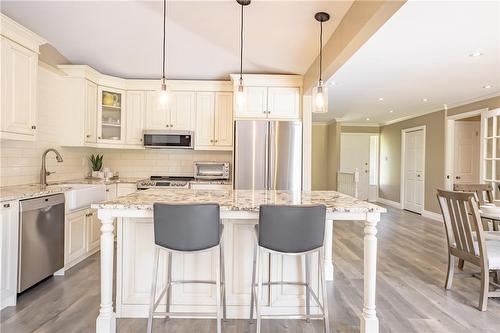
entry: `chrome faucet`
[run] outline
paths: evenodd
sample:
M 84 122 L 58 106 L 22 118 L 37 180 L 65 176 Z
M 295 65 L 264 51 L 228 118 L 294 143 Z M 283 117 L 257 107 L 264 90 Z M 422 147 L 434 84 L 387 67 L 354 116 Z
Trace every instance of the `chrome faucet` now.
M 42 155 L 42 165 L 40 175 L 40 183 L 43 187 L 47 185 L 47 176 L 54 173 L 56 172 L 50 172 L 46 170 L 46 157 L 47 153 L 51 151 L 55 153 L 57 162 L 63 162 L 63 158 L 62 157 L 58 151 L 52 148 L 48 148 L 50 149 L 45 150 L 43 154 Z

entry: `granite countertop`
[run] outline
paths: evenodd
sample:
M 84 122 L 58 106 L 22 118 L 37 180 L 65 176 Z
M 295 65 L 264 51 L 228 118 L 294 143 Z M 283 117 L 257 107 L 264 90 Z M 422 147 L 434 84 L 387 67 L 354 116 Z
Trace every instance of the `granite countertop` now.
M 260 204 L 301 204 L 305 205 L 316 204 L 326 204 L 328 212 L 350 212 L 359 213 L 376 212 L 381 213 L 386 212 L 385 208 L 333 191 L 263 191 L 241 190 L 204 190 L 182 189 L 151 189 L 137 192 L 111 200 L 92 205 L 92 208 L 103 209 L 124 209 L 151 210 L 154 203 L 167 203 L 174 204 L 197 203 L 218 203 L 222 210 L 237 211 L 258 211 Z
M 135 184 L 140 178 L 121 178 L 112 180 L 96 179 L 90 179 L 86 178 L 84 179 L 80 179 L 57 182 L 44 187 L 39 184 L 19 185 L 0 187 L 0 202 L 38 197 L 52 194 L 63 193 L 66 191 L 71 190 L 71 184 L 81 184 L 102 185 L 106 185 L 120 183 L 128 183 Z

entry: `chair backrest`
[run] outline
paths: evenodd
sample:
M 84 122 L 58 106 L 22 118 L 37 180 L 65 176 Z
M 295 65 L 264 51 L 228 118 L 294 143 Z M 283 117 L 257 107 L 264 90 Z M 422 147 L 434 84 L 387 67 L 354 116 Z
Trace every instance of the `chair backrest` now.
M 486 256 L 484 233 L 482 225 L 477 202 L 472 192 L 462 192 L 439 190 L 438 188 L 437 195 L 443 216 L 448 244 L 452 254 L 466 260 L 475 262 L 474 257 L 478 258 Z M 476 238 L 473 233 L 474 229 L 476 233 Z M 480 262 L 476 260 L 476 264 Z
M 454 191 L 467 192 L 474 192 L 476 199 L 479 203 L 479 205 L 483 205 L 485 203 L 493 203 L 493 188 L 491 184 L 454 184 Z
M 326 207 L 323 205 L 299 206 L 287 205 L 261 205 L 259 217 L 259 245 L 270 250 L 286 253 L 298 253 L 310 251 L 320 248 L 324 243 L 324 239 L 326 212 Z
M 154 215 L 154 240 L 156 245 L 172 250 L 183 251 L 198 251 L 207 249 L 215 246 L 220 243 L 220 209 L 218 204 L 166 204 L 156 203 L 153 205 Z

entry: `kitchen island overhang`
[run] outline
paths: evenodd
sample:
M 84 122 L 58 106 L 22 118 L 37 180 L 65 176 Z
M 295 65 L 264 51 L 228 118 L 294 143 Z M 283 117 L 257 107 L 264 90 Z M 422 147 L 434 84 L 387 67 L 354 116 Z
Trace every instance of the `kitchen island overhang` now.
M 323 204 L 327 207 L 326 218 L 324 267 L 327 279 L 333 281 L 332 241 L 334 220 L 364 221 L 364 301 L 360 327 L 360 332 L 378 332 L 378 320 L 376 315 L 375 300 L 377 249 L 376 226 L 385 208 L 333 191 L 301 191 L 201 190 L 175 189 L 153 189 L 138 192 L 94 205 L 102 224 L 101 231 L 101 304 L 96 328 L 97 332 L 116 332 L 116 317 L 146 317 L 149 297 L 154 244 L 153 239 L 153 203 L 187 204 L 192 203 L 218 203 L 220 207 L 220 217 L 225 226 L 224 230 L 228 300 L 228 318 L 248 318 L 250 302 L 250 281 L 253 245 L 253 227 L 258 221 L 258 209 L 261 204 L 281 204 L 300 205 Z M 295 287 L 276 287 L 269 288 L 264 294 L 265 313 L 274 314 L 292 314 L 303 313 L 304 298 L 302 289 Z M 174 287 L 173 307 L 180 311 L 211 311 L 215 303 L 214 293 L 210 287 Z M 208 278 L 213 274 L 212 253 L 200 255 L 179 255 L 173 259 L 173 274 L 185 278 L 203 276 Z M 304 266 L 301 259 L 276 256 L 268 257 L 268 270 L 265 274 L 269 280 L 283 279 L 287 280 L 302 279 Z M 117 218 L 117 264 L 116 313 L 113 308 L 113 271 L 114 251 L 113 220 Z M 318 287 L 318 273 L 313 270 L 313 289 Z M 159 282 L 164 281 L 160 273 Z M 161 267 L 166 266 L 163 258 Z

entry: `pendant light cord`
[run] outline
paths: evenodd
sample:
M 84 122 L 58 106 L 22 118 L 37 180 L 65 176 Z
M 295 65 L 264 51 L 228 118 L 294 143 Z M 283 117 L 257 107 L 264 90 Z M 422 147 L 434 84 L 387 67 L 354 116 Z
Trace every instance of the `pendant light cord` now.
M 240 37 L 240 80 L 242 80 L 242 70 L 243 52 L 243 27 L 244 21 L 243 23 L 244 17 L 244 7 L 245 6 L 241 5 L 241 18 Z
M 162 60 L 162 78 L 164 81 L 165 77 L 165 69 L 166 65 L 165 61 L 166 45 L 166 0 L 164 0 L 163 3 L 163 41 Z
M 319 63 L 320 61 L 319 68 L 319 81 L 322 81 L 322 44 L 323 26 L 323 22 L 320 22 L 320 56 Z

